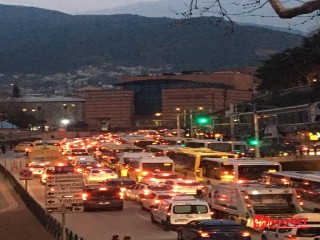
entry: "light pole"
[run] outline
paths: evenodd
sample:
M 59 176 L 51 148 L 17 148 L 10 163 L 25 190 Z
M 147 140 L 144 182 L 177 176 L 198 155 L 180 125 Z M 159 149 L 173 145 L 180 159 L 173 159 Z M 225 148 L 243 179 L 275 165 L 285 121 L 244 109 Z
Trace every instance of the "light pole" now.
M 180 113 L 178 113 L 177 118 L 177 134 L 178 140 L 180 143 L 181 139 L 181 134 L 180 119 Z
M 260 158 L 260 150 L 259 133 L 259 129 L 258 116 L 256 112 L 256 103 L 253 104 L 253 108 L 254 114 L 253 113 L 254 121 L 254 125 L 255 139 L 257 142 L 255 146 L 255 156 L 256 158 Z

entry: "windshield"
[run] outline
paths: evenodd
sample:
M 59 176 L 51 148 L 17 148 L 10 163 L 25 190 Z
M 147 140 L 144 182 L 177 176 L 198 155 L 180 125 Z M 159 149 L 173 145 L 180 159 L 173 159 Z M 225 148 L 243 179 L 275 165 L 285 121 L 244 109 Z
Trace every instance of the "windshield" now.
M 297 237 L 319 237 L 320 235 L 320 227 L 309 227 L 307 228 L 298 228 L 297 231 Z
M 74 156 L 89 156 L 89 153 L 85 150 L 75 150 L 77 151 L 72 150 L 71 155 Z
M 232 152 L 232 145 L 231 143 L 227 143 L 219 142 L 217 143 L 212 143 L 208 144 L 208 148 L 209 148 L 215 151 L 226 152 Z
M 270 172 L 279 171 L 279 165 L 268 165 L 264 166 L 252 165 L 239 165 L 238 168 L 238 179 L 245 180 L 257 180 L 261 178 L 263 172 Z
M 162 186 L 148 186 L 148 190 L 149 189 L 153 191 L 166 191 L 171 190 L 171 186 L 168 186 L 164 185 Z
M 176 214 L 199 214 L 208 213 L 208 209 L 206 205 L 177 205 L 173 207 L 173 212 Z
M 130 186 L 135 184 L 135 181 L 125 180 L 121 181 L 107 181 L 106 183 L 107 185 L 118 186 Z
M 173 168 L 173 164 L 169 162 L 170 163 L 142 163 L 143 172 L 144 171 L 171 171 L 175 170 Z

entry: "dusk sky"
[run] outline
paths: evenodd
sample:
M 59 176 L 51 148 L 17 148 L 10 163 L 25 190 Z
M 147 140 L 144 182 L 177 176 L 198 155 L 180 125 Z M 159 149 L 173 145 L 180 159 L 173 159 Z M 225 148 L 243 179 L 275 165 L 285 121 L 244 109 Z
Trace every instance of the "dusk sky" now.
M 113 8 L 139 2 L 145 2 L 158 1 L 156 0 L 0 0 L 0 4 L 15 5 L 28 6 L 32 6 L 42 8 L 59 11 L 72 14 L 79 13 L 96 10 L 102 9 Z

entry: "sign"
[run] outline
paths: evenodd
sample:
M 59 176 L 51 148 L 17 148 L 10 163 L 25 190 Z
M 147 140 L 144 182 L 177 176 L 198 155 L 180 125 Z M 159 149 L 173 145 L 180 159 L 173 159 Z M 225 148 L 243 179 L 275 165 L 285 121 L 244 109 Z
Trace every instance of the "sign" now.
M 79 212 L 83 212 L 84 210 L 83 204 L 79 206 L 63 207 L 49 207 L 45 210 L 47 210 L 47 213 L 62 213 Z
M 308 219 L 309 218 L 296 218 L 292 217 L 288 218 L 272 218 L 269 216 L 261 215 L 257 214 L 254 218 L 253 222 L 254 226 L 254 229 L 259 230 L 263 230 L 266 228 L 270 229 L 275 228 L 281 227 L 284 228 L 288 228 L 299 227 L 299 228 L 308 227 L 306 226 Z
M 27 168 L 24 168 L 20 170 L 19 173 L 19 180 L 33 180 L 33 174 L 31 170 Z
M 47 198 L 46 201 L 46 205 L 60 205 L 58 206 L 62 207 L 62 205 L 67 206 L 73 206 L 73 204 L 76 204 L 83 203 L 83 201 L 81 197 L 68 197 L 62 198 L 64 197 L 61 197 L 57 198 Z
M 46 189 L 51 188 L 55 188 L 57 190 L 59 187 L 61 190 L 70 189 L 81 189 L 82 191 L 83 186 L 83 182 L 81 181 L 71 181 L 69 182 L 51 182 L 46 184 Z
M 82 197 L 83 187 L 83 178 L 82 174 L 73 173 L 73 167 L 67 166 L 56 166 L 55 169 L 55 174 L 48 176 L 46 186 L 45 198 L 46 196 L 45 203 L 46 209 L 48 213 L 56 213 L 79 212 L 83 212 L 83 201 Z
M 62 190 L 58 189 L 58 190 L 53 189 L 48 191 L 47 189 L 46 193 L 46 196 L 49 198 L 55 197 L 72 196 L 81 196 L 82 192 L 82 188 L 78 189 L 77 188 L 75 189 L 70 189 Z
M 47 177 L 47 183 L 55 182 L 68 181 L 77 180 L 81 180 L 82 182 L 83 178 L 82 174 L 73 173 L 69 174 L 71 173 L 67 174 L 54 174 Z

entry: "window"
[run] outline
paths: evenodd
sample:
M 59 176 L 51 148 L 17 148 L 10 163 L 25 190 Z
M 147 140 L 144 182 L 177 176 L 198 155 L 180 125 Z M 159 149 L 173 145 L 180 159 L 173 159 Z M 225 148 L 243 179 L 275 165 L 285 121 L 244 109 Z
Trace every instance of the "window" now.
M 199 214 L 208 213 L 208 207 L 205 205 L 175 205 L 173 209 L 173 213 L 178 214 Z

